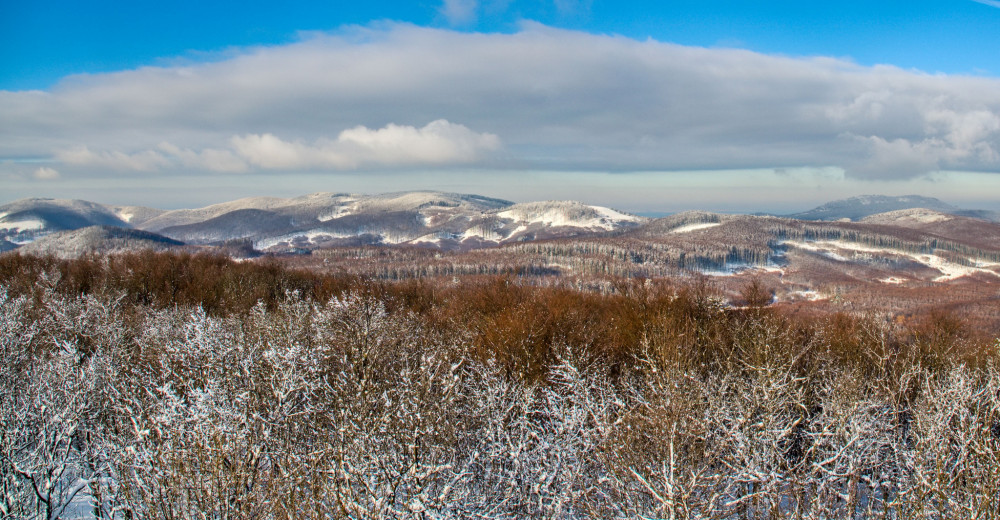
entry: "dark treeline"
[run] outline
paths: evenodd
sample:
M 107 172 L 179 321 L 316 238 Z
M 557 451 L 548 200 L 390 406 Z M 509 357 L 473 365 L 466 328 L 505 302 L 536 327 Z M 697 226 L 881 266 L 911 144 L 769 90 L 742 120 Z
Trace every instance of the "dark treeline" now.
M 724 306 L 702 277 L 685 282 L 622 280 L 608 293 L 523 285 L 514 277 L 469 277 L 461 280 L 386 282 L 289 270 L 272 261 L 238 262 L 212 256 L 142 253 L 68 261 L 0 255 L 0 518 L 845 518 L 1000 518 L 1000 381 L 997 338 L 982 338 L 947 314 L 934 314 L 903 327 L 872 316 L 837 314 L 796 318 L 767 307 L 766 288 L 751 282 L 743 292 L 745 307 Z

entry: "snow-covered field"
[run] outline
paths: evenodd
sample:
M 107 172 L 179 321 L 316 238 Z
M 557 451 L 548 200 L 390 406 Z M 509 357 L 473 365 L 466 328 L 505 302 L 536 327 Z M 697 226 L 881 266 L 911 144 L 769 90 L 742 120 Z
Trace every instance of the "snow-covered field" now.
M 938 255 L 932 254 L 918 254 L 887 248 L 879 248 L 857 243 L 838 240 L 834 241 L 789 241 L 783 244 L 804 250 L 817 253 L 834 260 L 844 262 L 851 261 L 851 258 L 845 256 L 840 252 L 849 252 L 855 254 L 866 254 L 895 255 L 909 258 L 916 262 L 937 270 L 941 272 L 941 276 L 934 278 L 935 282 L 951 281 L 961 277 L 980 273 L 991 274 L 996 276 L 1000 275 L 995 269 L 998 265 L 982 262 L 976 262 L 976 266 L 965 266 L 948 260 Z M 969 260 L 975 263 L 975 258 Z

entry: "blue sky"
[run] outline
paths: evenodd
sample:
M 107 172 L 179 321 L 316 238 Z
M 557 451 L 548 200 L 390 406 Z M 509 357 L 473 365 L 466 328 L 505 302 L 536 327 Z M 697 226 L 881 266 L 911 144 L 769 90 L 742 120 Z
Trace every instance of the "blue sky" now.
M 423 26 L 450 27 L 465 31 L 516 32 L 521 20 L 533 20 L 556 27 L 701 46 L 739 47 L 767 53 L 845 57 L 865 65 L 888 64 L 931 72 L 994 75 L 1000 74 L 1000 7 L 968 0 L 852 2 L 750 1 L 709 2 L 693 0 L 660 2 L 564 0 L 560 2 L 486 1 L 471 10 L 468 19 L 449 20 L 440 5 L 432 1 L 302 2 L 281 3 L 257 0 L 221 2 L 183 0 L 171 1 L 45 1 L 4 0 L 0 9 L 0 48 L 5 49 L 0 74 L 0 88 L 11 90 L 48 88 L 68 74 L 107 72 L 169 62 L 170 58 L 209 59 L 204 54 L 241 46 L 282 44 L 296 40 L 301 31 L 327 31 L 351 24 L 365 25 L 378 20 L 404 21 Z
M 0 9 L 0 191 L 19 196 L 67 196 L 175 207 L 250 195 L 430 188 L 481 193 L 514 199 L 575 198 L 641 212 L 700 208 L 736 211 L 797 209 L 838 196 L 873 193 L 936 195 L 970 207 L 1000 205 L 1000 2 L 985 0 L 854 2 L 640 2 L 487 0 L 331 2 L 30 2 L 3 0 Z M 178 187 L 204 185 L 196 192 Z

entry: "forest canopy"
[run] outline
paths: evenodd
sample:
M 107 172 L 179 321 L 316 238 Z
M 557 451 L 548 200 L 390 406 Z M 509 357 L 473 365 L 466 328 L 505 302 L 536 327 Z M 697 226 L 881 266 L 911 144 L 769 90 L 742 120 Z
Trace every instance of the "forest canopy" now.
M 903 324 L 872 314 L 791 315 L 769 307 L 765 286 L 746 286 L 746 306 L 726 305 L 703 276 L 682 281 L 622 279 L 608 292 L 533 286 L 514 276 L 471 276 L 449 282 L 417 280 L 392 283 L 351 275 L 327 275 L 289 269 L 274 261 L 240 262 L 213 256 L 146 252 L 66 261 L 9 254 L 0 256 L 0 512 L 4 518 L 521 518 L 761 518 L 995 518 L 1000 510 L 1000 343 L 940 312 Z

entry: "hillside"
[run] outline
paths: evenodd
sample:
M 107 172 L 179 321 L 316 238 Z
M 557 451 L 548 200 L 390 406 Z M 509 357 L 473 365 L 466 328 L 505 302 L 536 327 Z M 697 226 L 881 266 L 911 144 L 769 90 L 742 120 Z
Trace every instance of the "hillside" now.
M 70 230 L 93 226 L 105 226 L 132 227 L 116 214 L 110 207 L 93 202 L 76 200 L 32 198 L 19 200 L 0 206 L 0 239 L 19 244 L 31 242 L 37 238 L 53 232 Z
M 786 216 L 790 218 L 802 220 L 816 220 L 833 221 L 845 219 L 855 221 L 869 216 L 893 211 L 919 208 L 928 209 L 951 214 L 962 210 L 935 198 L 915 195 L 900 196 L 864 195 L 846 199 L 829 202 L 811 210 Z
M 445 249 L 468 249 L 493 246 L 508 242 L 583 235 L 632 228 L 647 219 L 604 208 L 571 201 L 515 204 L 507 201 L 474 195 L 421 191 L 370 195 L 335 193 L 319 193 L 293 198 L 258 197 L 242 199 L 195 209 L 163 210 L 133 206 L 112 206 L 73 200 L 27 199 L 0 207 L 0 238 L 14 245 L 27 243 L 51 233 L 96 225 L 106 225 L 154 232 L 190 244 L 219 244 L 230 240 L 250 239 L 258 249 L 280 251 L 351 245 L 415 245 Z
M 85 254 L 112 254 L 145 250 L 162 251 L 184 245 L 182 242 L 149 232 L 109 226 L 91 226 L 74 230 L 53 233 L 23 246 L 18 249 L 21 253 L 39 256 L 51 255 L 60 258 L 75 258 Z
M 446 252 L 405 248 L 384 248 L 365 246 L 316 249 L 311 256 L 288 260 L 294 265 L 330 274 L 343 272 L 389 280 L 424 279 L 452 280 L 463 276 L 514 275 L 535 285 L 558 285 L 600 292 L 613 291 L 621 279 L 685 280 L 705 276 L 733 305 L 740 305 L 743 286 L 757 278 L 772 294 L 773 302 L 810 312 L 859 311 L 882 313 L 902 319 L 943 308 L 952 309 L 987 330 L 1000 330 L 1000 308 L 995 304 L 1000 285 L 1000 224 L 924 210 L 908 210 L 873 215 L 859 222 L 816 222 L 774 217 L 688 212 L 650 221 L 612 233 L 501 243 L 498 247 Z

